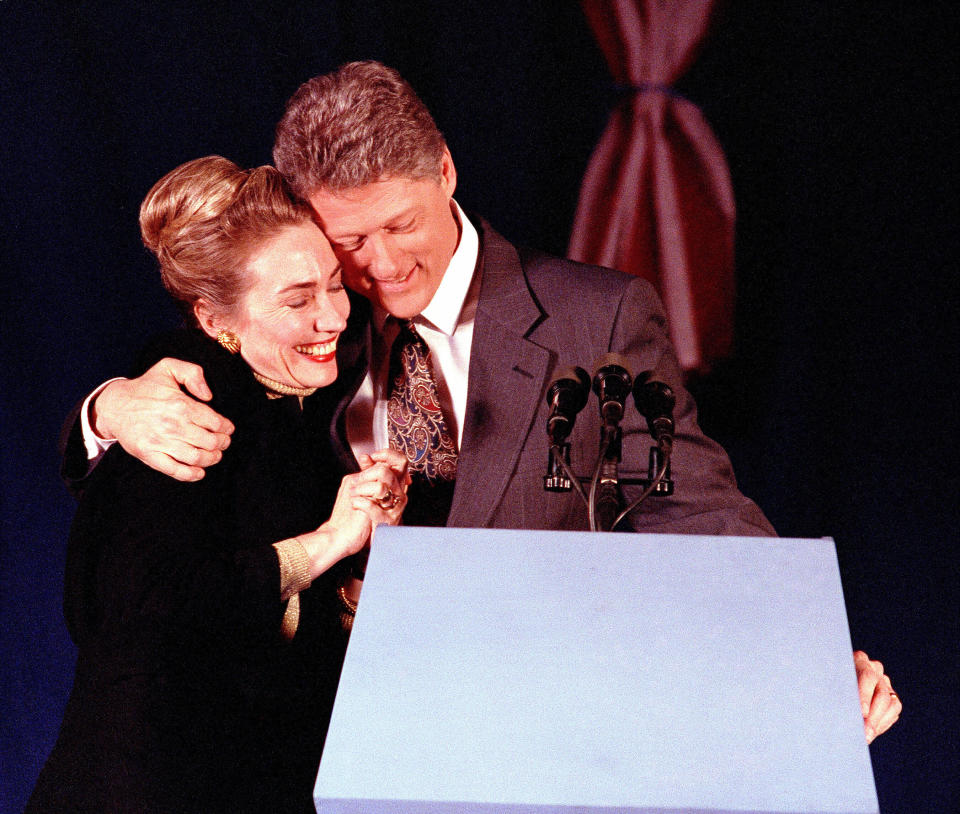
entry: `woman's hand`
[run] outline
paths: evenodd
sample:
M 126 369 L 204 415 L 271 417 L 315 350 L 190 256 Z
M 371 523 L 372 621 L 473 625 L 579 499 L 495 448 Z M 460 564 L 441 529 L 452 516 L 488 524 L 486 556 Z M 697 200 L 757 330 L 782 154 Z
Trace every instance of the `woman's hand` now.
M 351 528 L 358 522 L 355 512 L 363 513 L 367 519 L 367 531 L 362 539 L 351 538 L 345 556 L 359 551 L 366 544 L 373 529 L 382 522 L 396 526 L 406 505 L 406 494 L 410 479 L 407 470 L 407 459 L 401 453 L 387 449 L 360 456 L 361 472 L 344 477 L 329 523 L 336 527 Z
M 406 505 L 406 493 L 410 480 L 407 470 L 407 460 L 403 455 L 392 450 L 382 450 L 369 455 L 360 456 L 361 471 L 345 476 L 342 480 L 330 518 L 313 533 L 297 535 L 311 560 L 311 577 L 315 578 L 343 558 L 359 552 L 368 542 L 374 528 L 381 523 L 397 525 Z
M 394 477 L 392 483 L 388 483 L 388 479 L 384 481 L 386 488 L 373 501 L 381 511 L 376 518 L 371 517 L 374 527 L 380 523 L 398 525 L 407 501 L 407 490 L 410 484 L 409 463 L 406 457 L 400 452 L 388 448 L 369 454 L 362 454 L 359 460 L 362 474 L 385 465 Z

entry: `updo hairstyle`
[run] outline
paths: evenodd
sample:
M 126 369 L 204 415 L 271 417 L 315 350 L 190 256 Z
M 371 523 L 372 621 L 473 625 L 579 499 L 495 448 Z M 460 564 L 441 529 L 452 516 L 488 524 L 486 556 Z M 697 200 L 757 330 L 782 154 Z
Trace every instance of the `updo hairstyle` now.
M 192 307 L 202 298 L 214 313 L 231 314 L 247 288 L 246 265 L 259 248 L 288 226 L 313 221 L 308 205 L 294 201 L 280 173 L 270 165 L 244 170 L 221 156 L 208 156 L 184 163 L 161 178 L 147 194 L 140 208 L 140 225 L 143 242 L 157 257 L 163 283 L 191 324 L 198 324 Z

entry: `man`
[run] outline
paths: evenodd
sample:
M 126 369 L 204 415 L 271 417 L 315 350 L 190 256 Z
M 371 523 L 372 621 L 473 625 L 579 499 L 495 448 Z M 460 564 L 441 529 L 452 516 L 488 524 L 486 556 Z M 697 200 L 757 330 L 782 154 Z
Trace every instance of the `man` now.
M 662 307 L 649 285 L 641 279 L 515 248 L 481 219 L 468 219 L 453 199 L 457 178 L 452 156 L 425 106 L 398 74 L 379 63 L 353 63 L 304 84 L 291 100 L 277 130 L 273 159 L 297 195 L 310 203 L 344 270 L 344 281 L 357 293 L 350 328 L 341 338 L 337 406 L 331 418 L 331 437 L 343 467 L 355 471 L 359 454 L 388 445 L 403 446 L 391 401 L 398 399 L 397 367 L 411 326 L 427 346 L 441 413 L 439 434 L 455 456 L 444 477 L 424 477 L 422 497 L 411 492 L 407 522 L 474 527 L 587 529 L 587 512 L 577 493 L 547 493 L 542 486 L 548 459 L 546 389 L 557 369 L 574 363 L 586 367 L 611 351 L 633 360 L 637 371 L 651 371 L 676 391 L 676 437 L 672 462 L 674 495 L 650 497 L 628 519 L 635 530 L 709 534 L 772 535 L 773 529 L 760 510 L 737 490 L 727 455 L 698 429 L 692 397 L 682 388 L 679 367 L 668 339 Z M 116 438 L 129 452 L 155 468 L 184 480 L 199 479 L 229 442 L 230 423 L 180 391 L 180 384 L 202 401 L 210 394 L 197 369 L 176 360 L 164 360 L 138 379 L 109 383 L 82 411 L 82 421 L 103 438 Z M 891 726 L 901 706 L 879 664 L 855 653 L 868 740 Z M 631 405 L 623 421 L 622 478 L 645 476 L 651 437 Z M 586 407 L 570 435 L 572 469 L 588 475 L 596 459 L 600 429 L 598 410 Z M 87 431 L 86 455 L 76 437 L 68 450 L 67 470 L 81 474 L 98 444 Z M 627 501 L 637 489 L 625 488 Z

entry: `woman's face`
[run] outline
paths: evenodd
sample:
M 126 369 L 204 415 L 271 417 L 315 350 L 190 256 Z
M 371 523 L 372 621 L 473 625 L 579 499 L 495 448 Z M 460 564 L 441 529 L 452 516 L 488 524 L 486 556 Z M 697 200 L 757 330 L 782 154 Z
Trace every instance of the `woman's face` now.
M 281 233 L 258 248 L 247 265 L 247 279 L 249 287 L 228 327 L 240 336 L 240 354 L 254 370 L 262 375 L 288 385 L 300 387 L 321 387 L 331 383 L 337 378 L 336 345 L 339 334 L 345 329 L 349 308 L 349 301 L 341 280 L 341 268 L 328 242 L 318 227 L 308 222 L 285 228 Z

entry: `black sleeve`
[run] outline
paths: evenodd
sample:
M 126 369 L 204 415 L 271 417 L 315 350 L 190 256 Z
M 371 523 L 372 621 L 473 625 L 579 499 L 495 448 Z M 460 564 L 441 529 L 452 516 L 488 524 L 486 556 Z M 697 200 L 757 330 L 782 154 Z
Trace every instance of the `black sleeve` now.
M 116 447 L 109 450 L 84 491 L 71 533 L 67 561 L 65 612 L 70 632 L 78 644 L 87 636 L 109 628 L 140 643 L 163 641 L 175 645 L 226 639 L 240 641 L 276 635 L 285 605 L 280 601 L 279 564 L 270 540 L 252 545 L 237 527 L 235 506 L 239 502 L 228 482 L 229 472 L 212 472 L 199 483 L 181 483 L 152 470 Z

